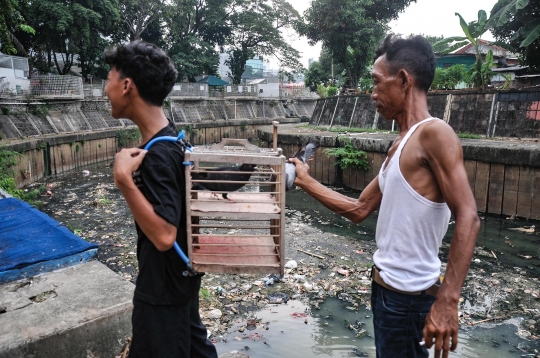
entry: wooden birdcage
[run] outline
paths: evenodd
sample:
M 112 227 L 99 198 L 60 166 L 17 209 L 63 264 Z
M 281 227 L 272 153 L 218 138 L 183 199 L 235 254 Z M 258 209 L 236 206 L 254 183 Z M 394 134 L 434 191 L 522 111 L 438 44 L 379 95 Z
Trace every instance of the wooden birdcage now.
M 185 152 L 185 160 L 193 162 L 193 166 L 186 166 L 186 207 L 188 218 L 188 255 L 196 271 L 219 273 L 261 273 L 265 274 L 278 273 L 283 275 L 284 264 L 285 202 L 285 158 L 279 149 L 265 149 L 252 145 L 246 139 L 224 139 L 221 143 L 211 146 L 193 148 L 193 152 Z M 251 174 L 249 180 L 222 181 L 226 183 L 246 184 L 238 191 L 210 191 L 200 187 L 221 181 L 200 179 L 200 175 L 224 166 L 235 166 L 232 170 L 220 171 L 220 173 L 238 175 L 246 172 L 236 170 L 242 164 L 252 164 L 257 166 L 257 170 Z

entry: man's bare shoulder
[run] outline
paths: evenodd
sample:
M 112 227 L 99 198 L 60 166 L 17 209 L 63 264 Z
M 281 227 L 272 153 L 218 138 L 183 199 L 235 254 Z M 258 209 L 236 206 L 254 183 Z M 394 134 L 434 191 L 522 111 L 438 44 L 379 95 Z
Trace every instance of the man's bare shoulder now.
M 421 139 L 424 144 L 432 143 L 438 145 L 443 143 L 452 144 L 450 143 L 461 145 L 458 138 L 452 127 L 442 120 L 437 119 L 427 122 L 422 130 Z
M 462 158 L 462 147 L 458 137 L 452 128 L 442 120 L 435 120 L 427 123 L 426 124 L 423 129 L 420 138 L 420 142 L 428 157 L 433 159 L 437 157 L 441 159 L 444 158 L 450 159 L 451 158 Z

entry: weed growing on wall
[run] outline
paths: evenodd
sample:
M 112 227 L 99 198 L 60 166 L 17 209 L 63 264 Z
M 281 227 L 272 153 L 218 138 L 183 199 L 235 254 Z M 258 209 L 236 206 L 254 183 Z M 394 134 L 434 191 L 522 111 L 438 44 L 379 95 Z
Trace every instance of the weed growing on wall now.
M 43 189 L 42 187 L 28 191 L 16 188 L 16 173 L 14 168 L 18 163 L 18 158 L 22 155 L 16 152 L 10 151 L 4 148 L 0 147 L 0 188 L 7 192 L 9 194 L 16 198 L 26 201 L 31 204 L 36 206 L 41 204 L 41 201 L 37 201 L 35 200 Z
M 37 116 L 41 115 L 45 117 L 49 115 L 49 105 L 46 103 L 42 103 L 44 104 L 36 104 L 28 105 L 29 111 L 32 114 Z
M 322 151 L 329 157 L 334 156 L 336 159 L 334 165 L 339 166 L 343 169 L 352 168 L 357 168 L 367 170 L 369 169 L 369 165 L 366 159 L 368 154 L 365 151 L 356 149 L 353 145 L 351 139 L 346 137 L 338 137 L 338 142 L 342 143 L 344 147 L 331 148 L 327 148 Z
M 137 129 L 130 129 L 132 130 L 124 131 L 117 131 L 116 134 L 117 144 L 119 148 L 124 148 L 129 147 L 130 143 L 139 141 L 141 138 L 141 134 L 139 130 Z

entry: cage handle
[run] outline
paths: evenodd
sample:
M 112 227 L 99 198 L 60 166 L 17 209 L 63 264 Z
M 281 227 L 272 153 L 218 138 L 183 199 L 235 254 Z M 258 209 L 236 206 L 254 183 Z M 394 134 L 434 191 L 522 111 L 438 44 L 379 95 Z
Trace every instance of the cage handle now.
M 209 148 L 212 150 L 218 150 L 223 149 L 224 146 L 229 145 L 243 146 L 245 148 L 249 151 L 256 152 L 261 152 L 260 148 L 256 146 L 251 144 L 247 139 L 239 139 L 227 138 L 223 138 L 221 142 L 214 145 Z

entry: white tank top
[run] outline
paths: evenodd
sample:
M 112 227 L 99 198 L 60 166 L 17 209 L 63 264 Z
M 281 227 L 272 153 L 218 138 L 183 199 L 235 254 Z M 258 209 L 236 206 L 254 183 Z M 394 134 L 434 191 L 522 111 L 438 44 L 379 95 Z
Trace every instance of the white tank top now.
M 383 194 L 376 229 L 376 242 L 378 248 L 373 257 L 375 265 L 381 270 L 380 274 L 385 283 L 397 289 L 407 292 L 422 291 L 433 285 L 439 279 L 441 262 L 438 257 L 439 248 L 448 227 L 451 213 L 446 203 L 439 203 L 430 201 L 419 194 L 412 188 L 403 176 L 399 165 L 401 153 L 409 138 L 420 125 L 425 122 L 439 119 L 433 118 L 428 118 L 412 126 L 401 142 L 391 160 L 386 159 L 379 173 L 378 180 L 380 189 Z

